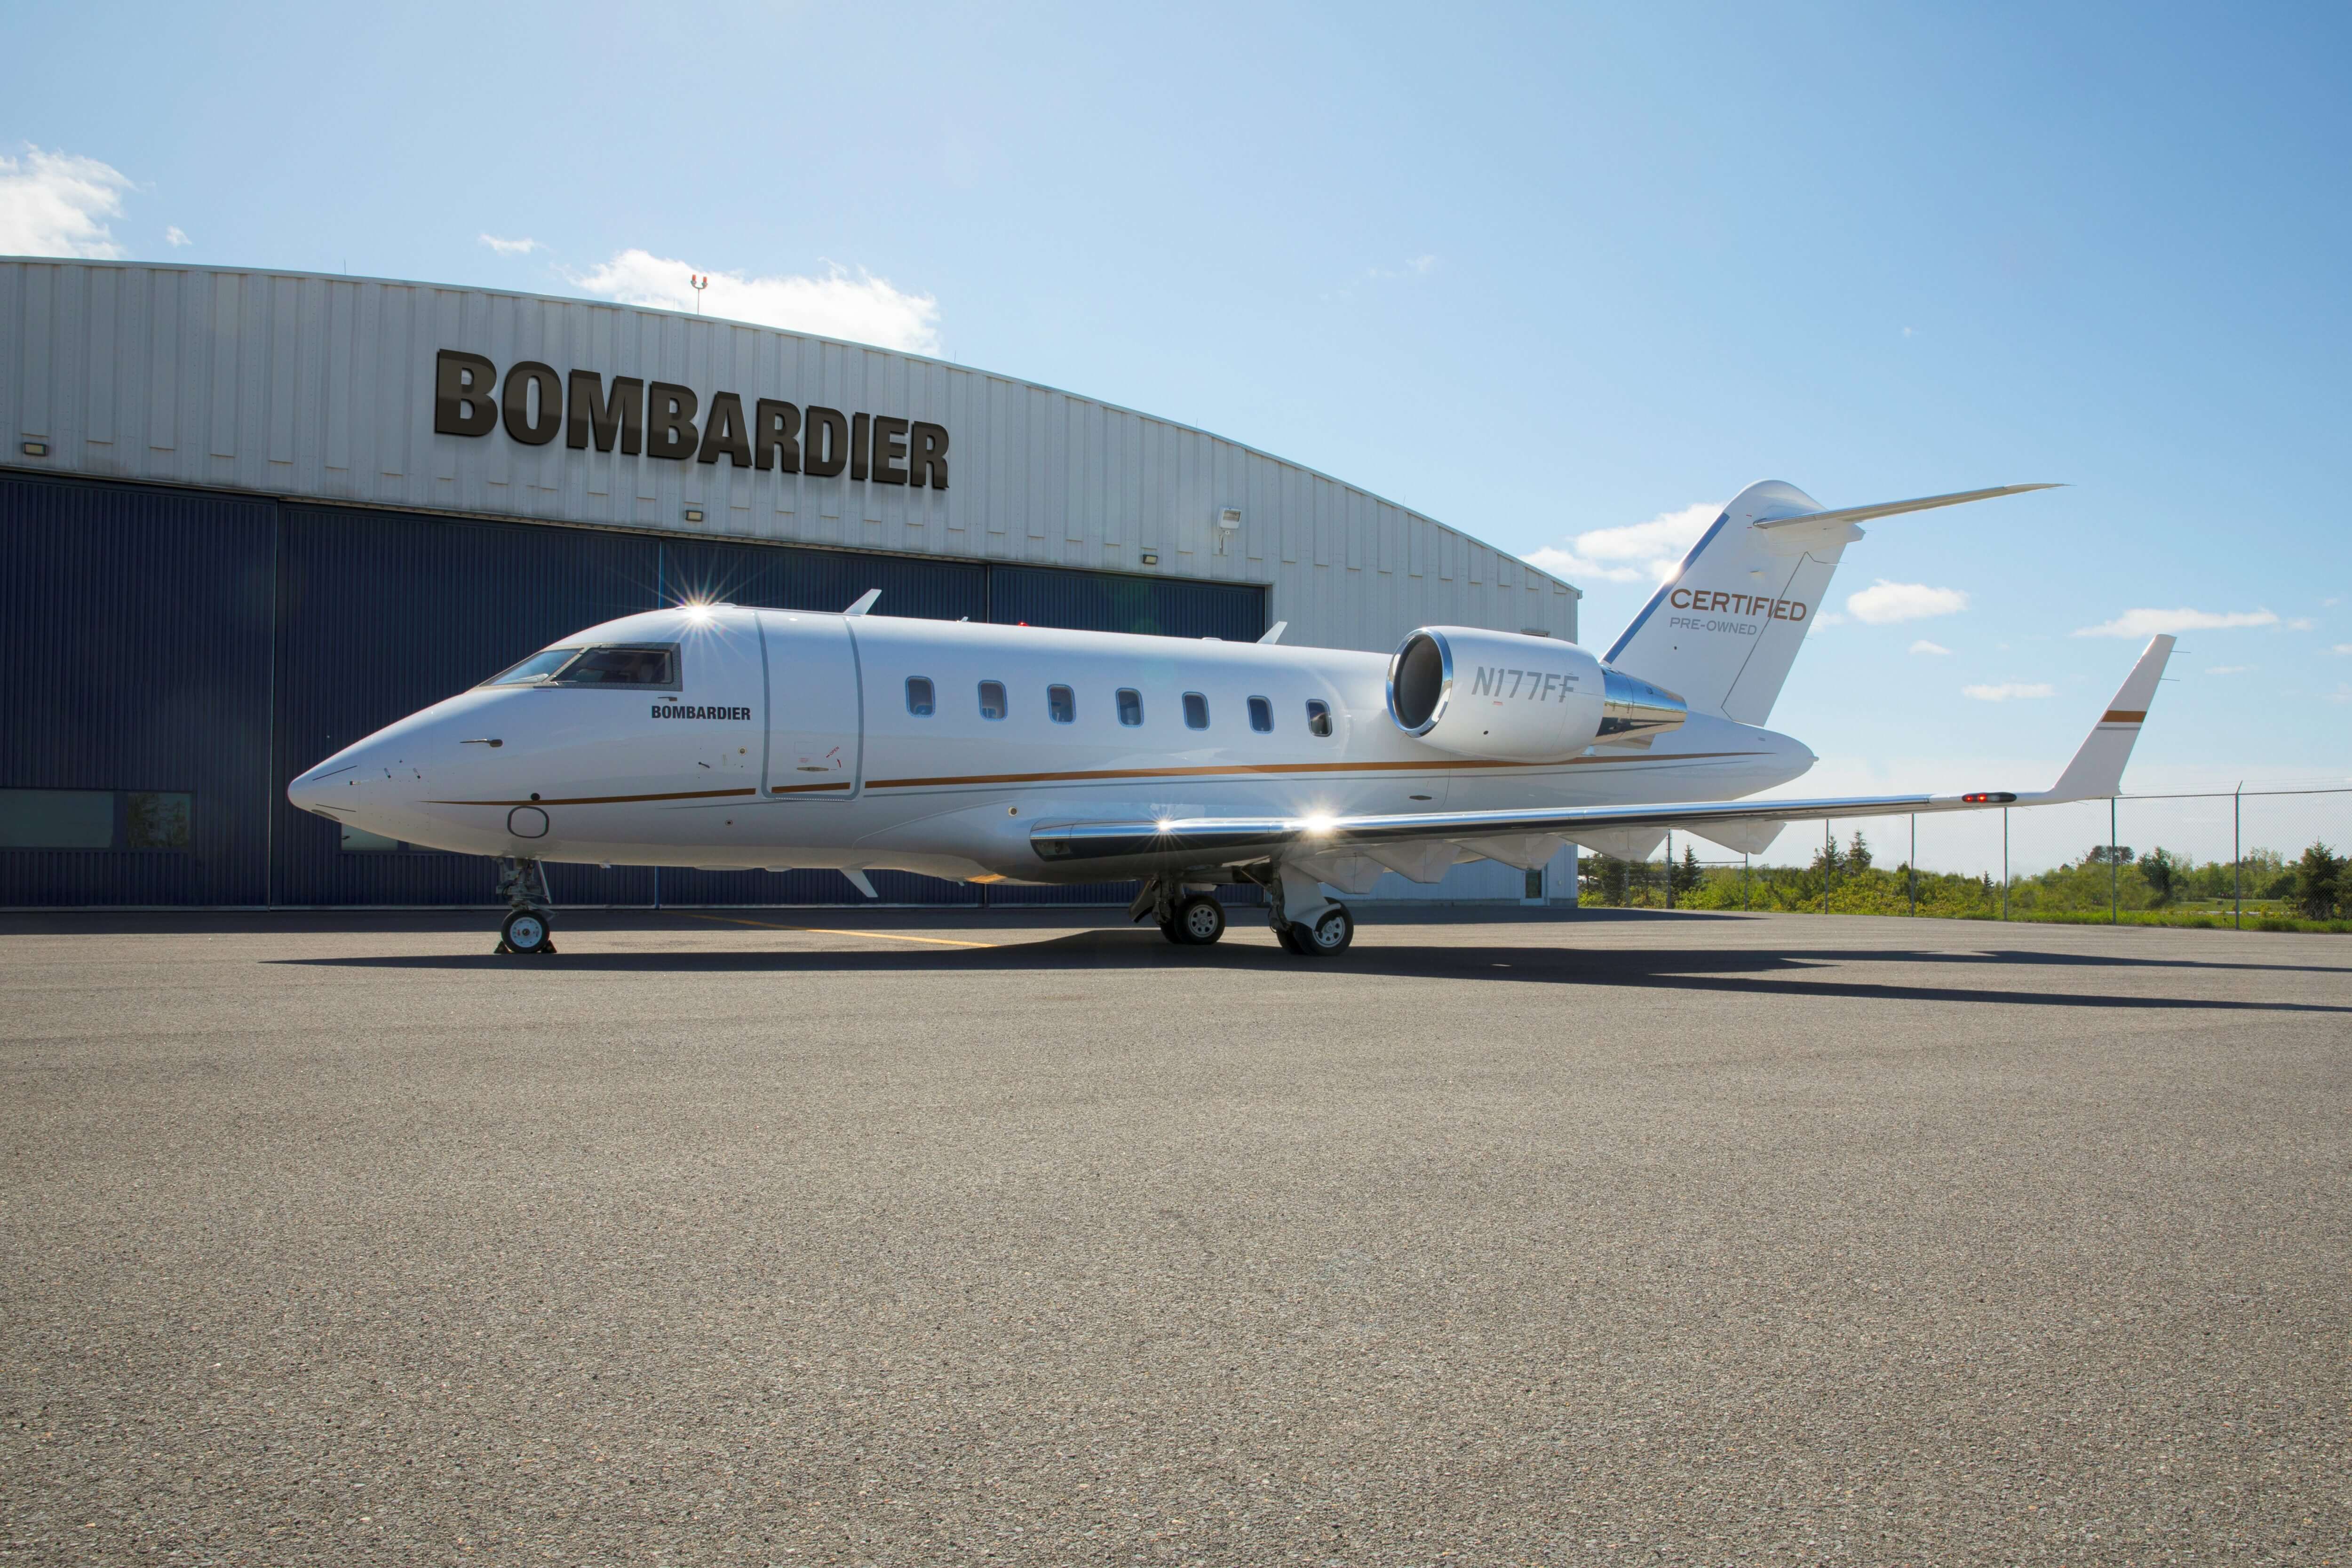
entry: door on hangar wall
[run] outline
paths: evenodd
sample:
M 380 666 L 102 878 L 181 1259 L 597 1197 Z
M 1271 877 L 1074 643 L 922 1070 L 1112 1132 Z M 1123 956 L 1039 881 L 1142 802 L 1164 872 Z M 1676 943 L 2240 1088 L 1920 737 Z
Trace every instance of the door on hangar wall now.
M 268 895 L 272 502 L 104 483 L 0 475 L 0 647 L 15 680 L 0 726 L 0 906 L 261 905 Z
M 495 870 L 485 858 L 416 849 L 352 831 L 290 806 L 284 784 L 333 752 L 421 708 L 458 693 L 580 628 L 656 605 L 656 543 L 650 538 L 540 525 L 473 521 L 376 510 L 287 506 L 281 509 L 278 648 L 278 775 L 268 806 L 278 816 L 273 899 L 292 905 L 483 904 L 495 896 Z M 558 904 L 646 903 L 654 897 L 649 868 L 550 865 L 550 888 Z

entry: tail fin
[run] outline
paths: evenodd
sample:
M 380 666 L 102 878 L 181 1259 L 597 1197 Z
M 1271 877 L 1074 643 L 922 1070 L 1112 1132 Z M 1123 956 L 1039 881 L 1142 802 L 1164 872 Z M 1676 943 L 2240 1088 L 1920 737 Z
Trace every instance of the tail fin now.
M 1767 721 L 1811 621 L 1819 612 L 1844 546 L 1864 535 L 1855 523 L 1871 519 L 2053 487 L 2025 484 L 1826 511 L 1796 487 L 1765 480 L 1740 491 L 1605 656 L 1608 664 L 1681 694 L 1692 709 L 1760 726 Z
M 2119 792 L 2122 774 L 2177 639 L 2172 635 L 2157 635 L 2151 641 L 2053 787 L 2030 803 L 2042 804 L 2108 797 Z

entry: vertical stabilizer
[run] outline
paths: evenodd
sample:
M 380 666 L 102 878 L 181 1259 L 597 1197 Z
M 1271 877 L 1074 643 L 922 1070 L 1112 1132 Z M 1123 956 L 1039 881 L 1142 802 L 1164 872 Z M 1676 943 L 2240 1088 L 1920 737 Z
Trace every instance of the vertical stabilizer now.
M 1607 653 L 1609 665 L 1681 694 L 1692 710 L 1753 724 L 1765 723 L 1847 543 L 1862 536 L 1862 531 L 1844 520 L 1818 528 L 1759 530 L 1758 522 L 1821 512 L 1820 504 L 1797 488 L 1777 480 L 1752 484 L 1731 501 Z
M 1759 726 L 1767 721 L 1808 630 L 1822 609 L 1844 546 L 1864 537 L 1861 521 L 2054 487 L 2040 484 L 2009 486 L 1825 511 L 1803 491 L 1779 480 L 1752 484 L 1732 500 L 1604 657 L 1611 666 L 1683 696 L 1691 710 Z

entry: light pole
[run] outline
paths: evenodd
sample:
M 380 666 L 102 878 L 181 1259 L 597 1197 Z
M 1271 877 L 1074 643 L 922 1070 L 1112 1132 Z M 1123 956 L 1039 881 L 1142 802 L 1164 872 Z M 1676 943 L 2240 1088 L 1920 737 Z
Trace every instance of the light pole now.
M 698 317 L 702 313 L 702 296 L 709 284 L 709 275 L 697 275 L 689 274 L 690 286 L 696 290 L 696 306 Z
M 2117 861 L 2116 797 L 2110 796 L 2110 834 L 2109 857 L 2111 889 L 2111 925 L 2119 924 L 2119 871 Z

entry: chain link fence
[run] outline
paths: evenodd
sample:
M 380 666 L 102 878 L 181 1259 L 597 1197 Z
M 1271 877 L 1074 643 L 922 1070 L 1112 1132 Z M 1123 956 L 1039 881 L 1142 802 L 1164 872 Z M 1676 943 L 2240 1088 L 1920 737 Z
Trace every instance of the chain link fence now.
M 1589 855 L 1580 864 L 1580 901 L 1586 904 L 2278 929 L 2352 931 L 2352 787 L 2326 787 L 2132 795 L 2045 807 L 1790 824 L 1768 855 L 1727 859 L 1719 847 L 1686 834 L 1671 835 L 1658 854 L 1640 862 Z

